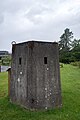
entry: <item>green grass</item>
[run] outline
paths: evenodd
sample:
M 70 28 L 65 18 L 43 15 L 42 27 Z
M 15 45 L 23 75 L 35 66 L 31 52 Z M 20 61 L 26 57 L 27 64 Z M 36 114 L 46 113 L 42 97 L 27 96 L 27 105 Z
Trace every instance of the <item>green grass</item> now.
M 7 89 L 7 73 L 0 73 L 0 120 L 80 120 L 80 69 L 76 67 L 69 65 L 64 65 L 63 69 L 62 67 L 61 70 L 61 77 L 62 93 L 62 101 L 63 105 L 61 109 L 57 109 L 44 111 L 35 111 L 33 112 L 20 107 L 21 106 L 17 106 L 9 102 L 7 95 L 8 94 Z

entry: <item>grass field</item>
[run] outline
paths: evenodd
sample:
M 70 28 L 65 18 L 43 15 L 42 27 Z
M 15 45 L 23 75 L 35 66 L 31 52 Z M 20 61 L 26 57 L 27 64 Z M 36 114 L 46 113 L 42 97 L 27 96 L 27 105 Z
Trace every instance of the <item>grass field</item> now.
M 62 93 L 62 99 L 63 105 L 61 109 L 57 109 L 44 111 L 37 111 L 33 112 L 20 107 L 10 103 L 7 96 L 7 73 L 0 73 L 0 120 L 80 120 L 80 69 L 76 67 L 69 65 L 64 65 L 63 69 L 62 67 L 61 70 L 61 77 Z

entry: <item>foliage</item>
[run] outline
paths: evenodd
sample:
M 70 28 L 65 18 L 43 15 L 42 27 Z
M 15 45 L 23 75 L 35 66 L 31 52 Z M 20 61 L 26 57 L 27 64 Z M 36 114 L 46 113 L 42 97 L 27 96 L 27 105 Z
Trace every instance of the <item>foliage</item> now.
M 64 31 L 64 32 L 61 36 L 60 38 L 59 45 L 60 50 L 69 51 L 69 50 L 71 46 L 71 40 L 73 37 L 73 33 L 71 32 L 70 31 L 67 27 Z
M 11 55 L 6 56 L 2 57 L 0 61 L 0 65 L 6 65 L 10 66 L 11 64 Z
M 78 68 L 71 65 L 64 65 L 63 69 L 62 67 L 61 70 L 61 75 L 62 91 L 62 101 L 63 105 L 61 109 L 57 109 L 44 111 L 30 111 L 20 107 L 20 106 L 15 105 L 9 102 L 7 95 L 7 73 L 0 73 L 0 120 L 80 120 L 80 69 L 78 69 Z
M 60 68 L 63 68 L 63 63 L 60 63 Z
M 65 32 L 61 35 L 59 43 L 59 50 L 60 62 L 64 63 L 68 63 L 76 61 L 80 61 L 80 38 L 79 40 L 75 39 L 72 41 L 73 35 L 72 31 L 71 33 L 70 31 L 67 27 L 64 31 Z
M 74 62 L 71 62 L 71 65 L 76 66 L 80 68 L 80 61 L 76 62 L 78 61 Z

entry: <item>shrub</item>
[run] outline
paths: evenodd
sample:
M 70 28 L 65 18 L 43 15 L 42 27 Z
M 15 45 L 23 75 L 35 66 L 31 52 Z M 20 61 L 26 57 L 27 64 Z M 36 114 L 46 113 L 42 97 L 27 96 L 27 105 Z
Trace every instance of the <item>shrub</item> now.
M 60 68 L 63 68 L 63 63 L 60 63 Z
M 80 69 L 80 61 L 75 61 L 77 62 L 71 62 L 71 65 L 76 66 L 78 66 Z

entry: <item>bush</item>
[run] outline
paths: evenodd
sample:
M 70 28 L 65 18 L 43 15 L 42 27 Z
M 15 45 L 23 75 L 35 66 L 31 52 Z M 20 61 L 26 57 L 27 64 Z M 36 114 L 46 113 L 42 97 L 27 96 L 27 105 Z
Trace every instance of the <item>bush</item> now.
M 60 63 L 60 68 L 63 68 L 63 63 Z
M 78 66 L 80 69 L 80 61 L 75 61 L 77 62 L 71 62 L 71 65 L 76 66 Z

